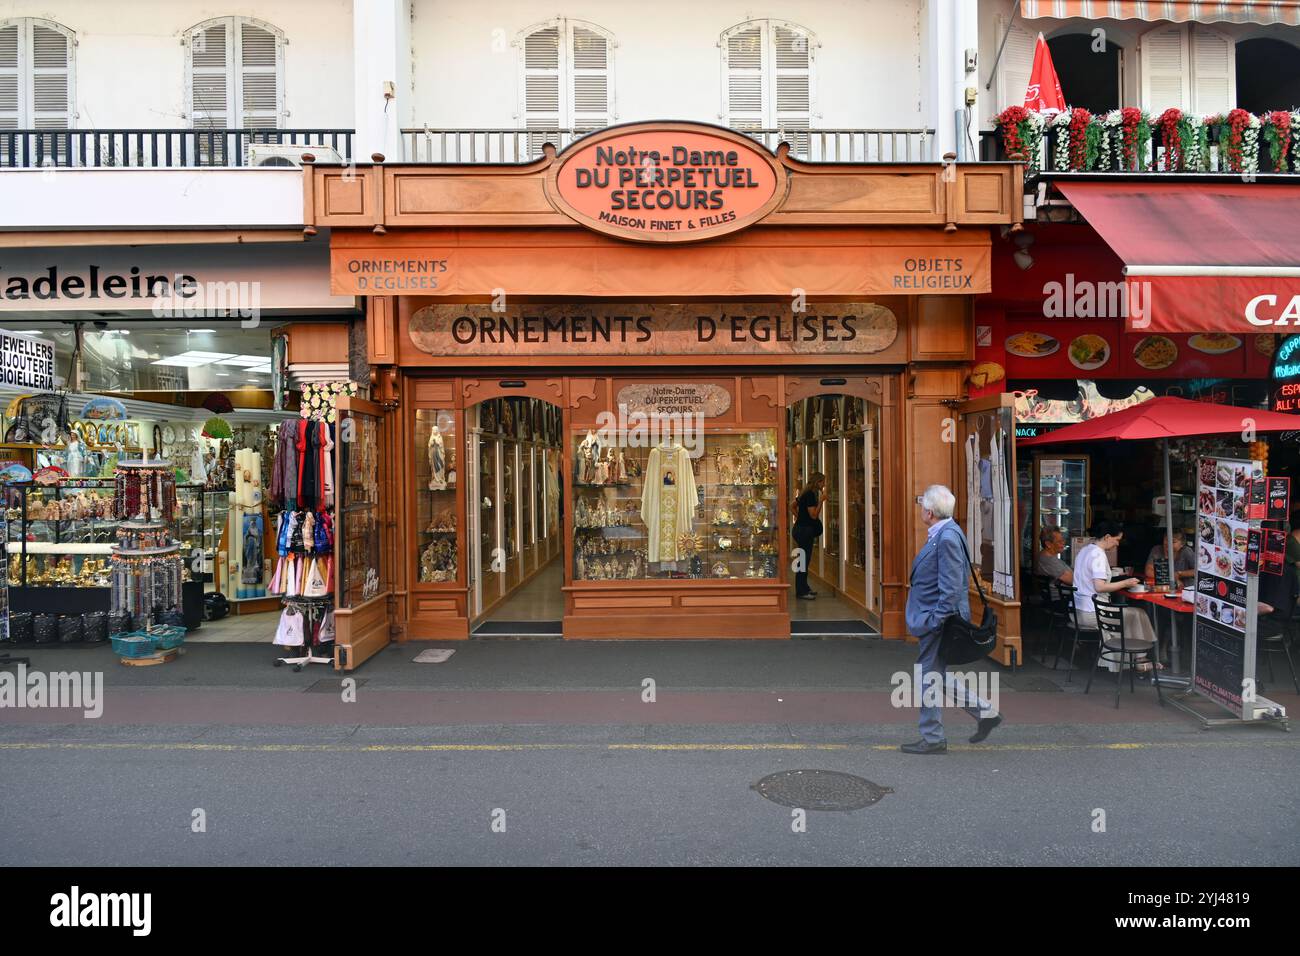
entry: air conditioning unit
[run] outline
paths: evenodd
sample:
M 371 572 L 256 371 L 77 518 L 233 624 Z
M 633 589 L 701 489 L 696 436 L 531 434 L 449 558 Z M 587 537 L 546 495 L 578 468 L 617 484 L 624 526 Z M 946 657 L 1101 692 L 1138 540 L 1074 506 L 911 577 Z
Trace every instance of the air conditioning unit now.
M 311 154 L 317 162 L 328 163 L 340 163 L 344 160 L 334 148 L 322 145 L 253 143 L 249 145 L 246 160 L 249 167 L 299 167 L 303 166 L 302 155 Z

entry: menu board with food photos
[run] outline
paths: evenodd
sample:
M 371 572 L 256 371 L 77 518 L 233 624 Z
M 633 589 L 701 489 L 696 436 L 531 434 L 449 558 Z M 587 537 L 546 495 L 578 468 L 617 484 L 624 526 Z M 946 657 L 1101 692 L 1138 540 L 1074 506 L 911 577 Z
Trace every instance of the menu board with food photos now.
M 1194 689 L 1240 717 L 1245 716 L 1243 706 L 1244 678 L 1254 675 L 1255 602 L 1258 579 L 1248 576 L 1248 546 L 1252 529 L 1259 525 L 1249 519 L 1250 485 L 1263 477 L 1261 462 L 1216 458 L 1200 458 L 1198 463 L 1197 572 L 1195 590 L 1195 637 L 1192 682 Z

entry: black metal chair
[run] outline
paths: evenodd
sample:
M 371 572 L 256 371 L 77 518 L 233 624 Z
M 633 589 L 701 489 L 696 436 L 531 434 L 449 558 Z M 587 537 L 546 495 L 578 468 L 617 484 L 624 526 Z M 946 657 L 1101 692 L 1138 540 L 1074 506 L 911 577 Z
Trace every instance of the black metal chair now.
M 1061 629 L 1069 629 L 1071 625 L 1060 588 L 1064 586 L 1055 579 L 1045 575 L 1035 575 L 1034 579 L 1036 583 L 1041 607 L 1046 620 L 1044 633 L 1040 648 L 1040 663 L 1045 665 L 1048 645 L 1053 635 L 1058 635 Z M 1061 643 L 1058 638 L 1058 648 Z
M 1294 612 L 1284 617 L 1277 614 L 1261 615 L 1258 620 L 1257 649 L 1265 655 L 1268 666 L 1270 683 L 1276 680 L 1273 666 L 1272 655 L 1280 652 L 1284 654 L 1288 665 L 1297 694 L 1300 694 L 1300 686 L 1289 646 L 1293 638 L 1294 618 Z
M 1071 650 L 1067 672 L 1067 683 L 1071 682 L 1072 671 L 1078 644 L 1082 641 L 1089 643 L 1096 642 L 1100 651 L 1101 633 L 1097 628 L 1079 625 L 1075 600 L 1076 588 L 1059 582 L 1057 588 L 1061 598 L 1061 608 L 1067 623 L 1067 629 L 1060 632 L 1053 666 L 1053 670 L 1058 668 L 1062 647 L 1067 634 L 1072 633 Z
M 1127 638 L 1124 617 L 1125 607 L 1113 605 L 1094 594 L 1093 599 L 1097 621 L 1101 634 L 1101 641 L 1098 658 L 1090 672 L 1084 694 L 1089 692 L 1097 663 L 1103 660 L 1117 663 L 1120 669 L 1116 672 L 1116 693 L 1115 706 L 1118 707 L 1122 686 L 1123 668 L 1128 665 L 1130 680 L 1130 693 L 1135 692 L 1135 676 L 1139 658 L 1146 656 L 1150 663 L 1153 682 L 1156 688 L 1159 703 L 1163 707 L 1163 698 L 1160 690 L 1157 642 L 1143 639 Z

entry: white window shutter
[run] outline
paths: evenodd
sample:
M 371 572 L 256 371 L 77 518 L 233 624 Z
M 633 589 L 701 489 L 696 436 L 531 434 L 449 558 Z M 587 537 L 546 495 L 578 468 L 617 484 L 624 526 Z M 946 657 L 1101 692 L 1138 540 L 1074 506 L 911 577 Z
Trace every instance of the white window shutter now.
M 612 117 L 611 89 L 609 65 L 610 56 L 609 42 L 605 36 L 582 26 L 569 25 L 568 35 L 569 57 L 570 122 L 575 131 L 584 132 L 608 126 Z
M 20 24 L 12 23 L 0 28 L 0 129 L 22 129 L 25 123 L 24 96 L 25 85 L 22 81 L 23 65 Z
M 788 133 L 786 137 L 797 156 L 808 156 L 808 134 L 794 131 L 810 131 L 812 114 L 812 59 L 811 40 L 806 32 L 777 24 L 771 28 L 773 91 L 773 118 L 775 127 Z
M 521 99 L 523 108 L 524 129 L 547 131 L 563 129 L 561 101 L 561 26 L 552 25 L 534 31 L 525 36 L 523 42 L 523 70 Z M 555 137 L 540 132 L 529 136 L 528 153 L 531 157 L 539 154 L 543 143 Z
M 1192 85 L 1193 97 L 1192 108 L 1201 115 L 1224 113 L 1236 107 L 1235 74 L 1235 44 L 1231 39 L 1217 32 L 1198 27 L 1192 35 Z
M 1142 97 L 1144 107 L 1154 118 L 1170 107 L 1188 111 L 1192 106 L 1190 100 L 1188 34 L 1185 25 L 1173 25 L 1155 29 L 1143 34 L 1139 41 Z
M 36 129 L 67 129 L 72 127 L 73 104 L 71 98 L 72 43 L 69 37 L 60 31 L 34 22 L 31 26 L 31 104 L 30 125 Z
M 997 67 L 997 114 L 1011 106 L 1023 106 L 1031 76 L 1036 42 L 1036 37 L 1017 24 L 1013 24 L 1008 34 L 1006 18 L 999 18 L 998 29 L 999 35 L 1008 35 L 1001 59 Z
M 739 131 L 751 131 L 763 129 L 768 112 L 766 74 L 771 53 L 767 42 L 765 23 L 747 23 L 723 35 L 722 50 L 724 82 L 724 107 L 726 126 Z
M 189 38 L 190 66 L 190 124 L 193 129 L 222 129 L 237 125 L 232 121 L 237 111 L 233 100 L 234 86 L 232 82 L 234 45 L 232 33 L 233 20 L 227 19 L 193 30 Z
M 248 22 L 239 22 L 239 123 L 241 128 L 260 129 L 275 129 L 279 127 L 282 113 L 280 76 L 281 42 L 276 33 Z

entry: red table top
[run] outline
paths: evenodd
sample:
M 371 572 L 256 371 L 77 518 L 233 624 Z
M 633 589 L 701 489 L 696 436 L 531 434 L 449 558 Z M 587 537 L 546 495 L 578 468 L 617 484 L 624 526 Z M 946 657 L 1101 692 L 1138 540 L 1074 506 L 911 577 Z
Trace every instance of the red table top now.
M 1129 601 L 1145 601 L 1162 606 L 1173 611 L 1181 613 L 1192 613 L 1195 609 L 1194 604 L 1183 601 L 1178 594 L 1158 593 L 1150 591 L 1142 592 L 1124 591 L 1123 593 Z

